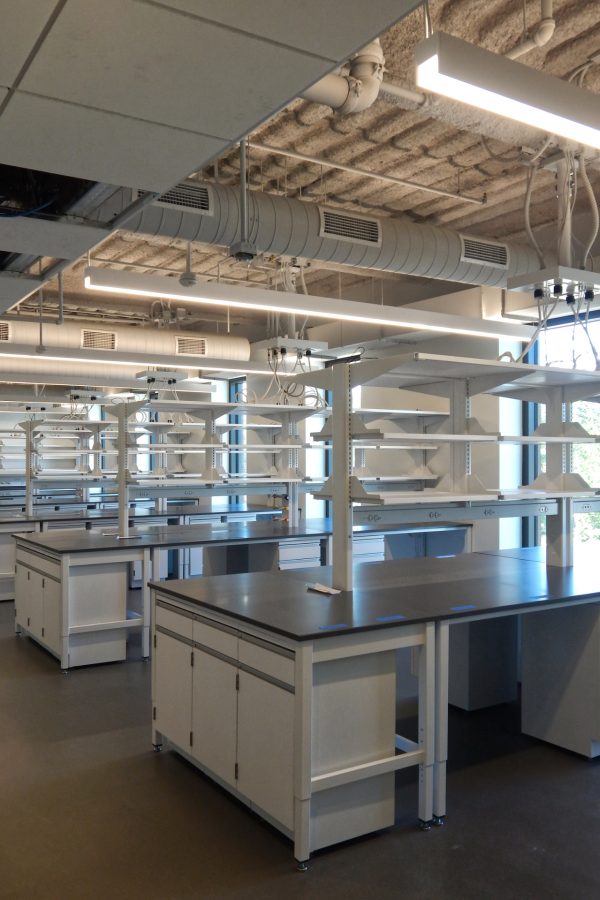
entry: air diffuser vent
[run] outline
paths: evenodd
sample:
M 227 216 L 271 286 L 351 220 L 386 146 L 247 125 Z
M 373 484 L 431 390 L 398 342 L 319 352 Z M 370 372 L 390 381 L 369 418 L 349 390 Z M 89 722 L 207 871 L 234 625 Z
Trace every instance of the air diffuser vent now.
M 206 342 L 205 338 L 190 336 L 176 336 L 176 350 L 177 354 L 202 356 L 206 356 Z
M 321 227 L 319 233 L 321 237 L 326 237 L 373 246 L 380 246 L 381 242 L 380 224 L 376 219 L 354 216 L 347 214 L 319 208 Z
M 212 194 L 209 186 L 195 183 L 180 183 L 159 196 L 154 202 L 155 205 L 198 213 L 205 215 L 214 215 L 214 207 Z M 147 192 L 138 190 L 137 197 L 143 197 Z
M 469 263 L 477 263 L 495 268 L 508 269 L 509 259 L 508 247 L 504 244 L 492 242 L 482 241 L 476 238 L 471 238 L 460 234 L 462 252 L 461 253 L 461 261 Z
M 9 323 L 0 322 L 0 341 L 10 341 L 10 328 Z
M 103 331 L 82 329 L 81 334 L 81 349 L 116 350 L 116 333 L 108 331 Z

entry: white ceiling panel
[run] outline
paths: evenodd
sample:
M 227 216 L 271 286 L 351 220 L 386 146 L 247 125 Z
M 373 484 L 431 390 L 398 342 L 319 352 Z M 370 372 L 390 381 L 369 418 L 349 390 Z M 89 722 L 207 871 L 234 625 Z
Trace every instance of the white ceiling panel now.
M 40 287 L 41 283 L 38 279 L 12 274 L 4 271 L 0 271 L 0 313 L 4 312 L 20 300 L 23 299 Z
M 0 217 L 0 250 L 28 254 L 54 257 L 62 259 L 76 259 L 109 234 L 109 230 L 66 222 L 54 222 L 31 217 L 14 217 L 6 218 Z
M 67 4 L 31 65 L 21 85 L 22 90 L 37 94 L 219 137 L 233 139 L 246 132 L 331 68 L 331 59 L 321 61 L 313 56 L 162 9 L 128 0 L 80 0 Z
M 21 69 L 56 5 L 56 0 L 2 0 L 0 7 L 2 15 L 1 22 L 0 85 L 11 86 Z
M 335 4 L 321 0 L 303 0 L 302 4 L 294 0 L 283 3 L 279 0 L 262 0 L 258 3 L 250 3 L 246 0 L 224 2 L 220 0 L 183 0 L 160 0 L 160 5 L 216 22 L 335 61 L 342 60 L 372 37 L 382 33 L 394 22 L 419 4 L 419 0 L 380 0 L 366 8 L 364 0 L 346 0 L 335 9 Z
M 163 191 L 226 148 L 224 142 L 203 136 L 25 94 L 16 93 L 0 118 L 0 162 L 103 182 L 154 191 Z

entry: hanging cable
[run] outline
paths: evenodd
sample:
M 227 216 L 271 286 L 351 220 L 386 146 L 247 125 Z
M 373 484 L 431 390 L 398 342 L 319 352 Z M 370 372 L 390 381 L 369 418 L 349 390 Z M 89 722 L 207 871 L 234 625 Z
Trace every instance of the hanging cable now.
M 592 185 L 588 175 L 585 160 L 583 154 L 579 158 L 579 170 L 583 184 L 589 199 L 592 215 L 592 225 L 590 235 L 587 243 L 584 249 L 582 259 L 582 268 L 587 269 L 588 259 L 599 232 L 600 228 L 600 218 L 597 199 L 596 199 Z
M 524 204 L 524 208 L 525 226 L 528 238 L 532 247 L 535 251 L 538 257 L 541 268 L 545 268 L 545 260 L 544 255 L 533 233 L 530 220 L 530 212 L 531 198 L 533 187 L 537 173 L 537 165 L 535 165 L 528 171 L 527 178 L 527 185 Z

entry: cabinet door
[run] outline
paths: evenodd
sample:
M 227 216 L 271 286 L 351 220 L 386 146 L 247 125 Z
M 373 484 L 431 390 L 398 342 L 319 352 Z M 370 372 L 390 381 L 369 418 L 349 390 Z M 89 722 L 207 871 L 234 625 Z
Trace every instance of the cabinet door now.
M 56 653 L 60 653 L 61 635 L 61 586 L 59 582 L 47 576 L 42 578 L 43 586 L 43 639 L 45 644 Z
M 42 639 L 43 619 L 43 576 L 37 572 L 29 569 L 28 588 L 28 601 L 27 624 L 26 626 L 32 635 L 38 638 Z
M 245 671 L 240 671 L 240 685 L 238 697 L 238 790 L 248 799 L 289 829 L 293 829 L 293 774 L 294 694 Z
M 156 710 L 155 727 L 165 737 L 183 750 L 189 751 L 191 747 L 191 705 L 192 683 L 192 648 L 187 644 L 162 633 L 156 633 L 156 648 L 154 653 L 155 681 L 154 705 Z
M 31 570 L 22 565 L 17 565 L 15 575 L 15 614 L 16 622 L 24 628 L 28 628 L 28 619 L 30 616 L 31 574 Z
M 235 666 L 196 648 L 194 655 L 193 690 L 192 694 L 193 748 L 193 757 L 217 776 L 229 784 L 235 785 L 237 696 L 236 681 L 237 670 Z

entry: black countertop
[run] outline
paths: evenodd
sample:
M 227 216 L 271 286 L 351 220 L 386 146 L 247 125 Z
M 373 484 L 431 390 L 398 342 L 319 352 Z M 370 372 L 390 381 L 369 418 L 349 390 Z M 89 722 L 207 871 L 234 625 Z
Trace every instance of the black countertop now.
M 590 599 L 600 601 L 600 577 L 591 555 L 572 568 L 545 567 L 536 560 L 521 559 L 514 556 L 474 553 L 443 559 L 428 558 L 389 561 L 356 565 L 354 572 L 354 591 L 331 596 L 308 591 L 307 584 L 311 582 L 331 583 L 331 568 L 325 567 L 299 570 L 207 577 L 152 583 L 161 593 L 298 641 L 417 623 L 480 617 L 500 612 L 517 613 L 553 603 Z
M 116 530 L 112 529 L 109 533 L 96 530 L 56 530 L 40 533 L 14 534 L 18 544 L 55 554 L 78 553 L 129 548 L 163 548 L 210 544 L 261 543 L 297 538 L 322 539 L 330 533 L 317 525 L 307 524 L 295 526 L 275 520 L 253 522 L 238 522 L 138 527 L 131 529 L 127 538 L 119 538 Z

